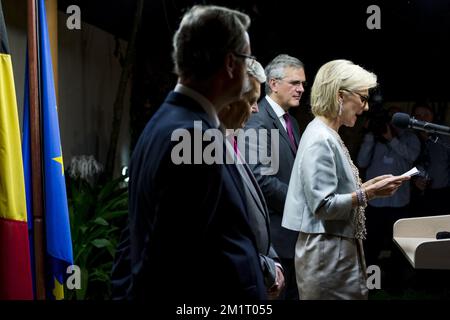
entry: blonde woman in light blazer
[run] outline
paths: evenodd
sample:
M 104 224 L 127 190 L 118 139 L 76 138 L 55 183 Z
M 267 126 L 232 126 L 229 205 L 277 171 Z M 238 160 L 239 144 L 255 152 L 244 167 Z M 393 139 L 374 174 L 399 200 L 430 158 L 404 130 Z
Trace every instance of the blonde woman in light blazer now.
M 366 273 L 362 241 L 366 236 L 364 210 L 368 200 L 379 197 L 391 196 L 408 177 L 393 176 L 389 174 L 377 177 L 363 184 L 359 178 L 358 170 L 354 165 L 347 149 L 337 132 L 341 126 L 353 127 L 359 115 L 368 110 L 369 89 L 376 87 L 377 83 L 376 75 L 347 60 L 335 60 L 322 65 L 317 74 L 311 92 L 311 106 L 315 118 L 307 127 L 301 139 L 289 185 L 282 223 L 283 227 L 293 230 L 300 231 L 295 250 L 295 264 L 297 283 L 300 299 L 367 299 Z

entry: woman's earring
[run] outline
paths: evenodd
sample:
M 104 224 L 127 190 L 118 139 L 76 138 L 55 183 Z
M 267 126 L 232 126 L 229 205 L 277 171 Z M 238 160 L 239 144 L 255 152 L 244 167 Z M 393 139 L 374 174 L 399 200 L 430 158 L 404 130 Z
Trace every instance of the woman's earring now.
M 341 116 L 343 111 L 343 103 L 341 99 L 339 101 L 339 110 L 338 115 Z

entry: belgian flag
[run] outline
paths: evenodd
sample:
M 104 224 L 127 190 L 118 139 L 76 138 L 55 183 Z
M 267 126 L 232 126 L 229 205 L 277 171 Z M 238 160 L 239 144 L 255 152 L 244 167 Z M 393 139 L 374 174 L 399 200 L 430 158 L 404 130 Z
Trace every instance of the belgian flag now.
M 0 300 L 10 299 L 23 300 L 33 299 L 32 278 L 31 273 L 28 234 L 26 201 L 25 196 L 24 176 L 22 162 L 21 141 L 11 57 L 9 51 L 6 29 L 2 8 L 2 4 L 0 0 Z

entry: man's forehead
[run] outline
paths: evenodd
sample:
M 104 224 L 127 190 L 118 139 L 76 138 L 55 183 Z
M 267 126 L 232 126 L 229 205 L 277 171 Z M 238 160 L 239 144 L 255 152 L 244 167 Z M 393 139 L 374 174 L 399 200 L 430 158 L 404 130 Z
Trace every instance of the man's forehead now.
M 305 76 L 304 69 L 302 68 L 297 68 L 289 66 L 285 68 L 285 76 L 298 77 L 304 78 Z

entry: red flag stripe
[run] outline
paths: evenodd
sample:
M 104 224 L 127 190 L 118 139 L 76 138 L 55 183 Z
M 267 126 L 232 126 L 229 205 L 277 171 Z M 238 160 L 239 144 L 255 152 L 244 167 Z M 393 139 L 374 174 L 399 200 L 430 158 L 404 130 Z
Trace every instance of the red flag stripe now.
M 30 271 L 29 243 L 28 242 L 28 227 L 26 222 L 19 221 L 0 218 L 0 261 L 3 263 L 0 263 L 0 300 L 29 300 L 33 299 L 32 281 Z

